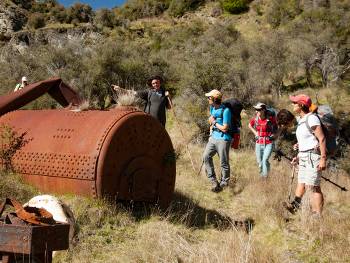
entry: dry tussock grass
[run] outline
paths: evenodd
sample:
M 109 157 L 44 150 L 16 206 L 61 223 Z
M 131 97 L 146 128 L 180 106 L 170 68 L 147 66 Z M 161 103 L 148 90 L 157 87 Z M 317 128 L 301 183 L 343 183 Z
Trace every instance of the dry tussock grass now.
M 17 175 L 13 173 L 8 173 L 1 171 L 0 172 L 0 202 L 1 202 L 6 198 L 8 197 L 16 199 L 18 201 L 23 203 L 28 201 L 29 200 L 34 196 L 39 194 L 37 190 L 23 183 L 20 177 Z
M 202 173 L 193 172 L 188 155 L 183 152 L 177 161 L 177 173 L 176 192 L 172 203 L 168 210 L 162 211 L 155 208 L 147 208 L 132 210 L 128 207 L 122 206 L 115 207 L 106 201 L 70 196 L 63 197 L 74 213 L 79 227 L 74 246 L 68 251 L 59 252 L 54 262 L 198 262 L 336 262 L 347 262 L 350 257 L 349 244 L 350 223 L 348 219 L 350 215 L 349 193 L 340 191 L 333 186 L 323 181 L 322 186 L 325 197 L 325 207 L 322 219 L 315 219 L 308 216 L 308 198 L 304 198 L 305 213 L 301 212 L 293 216 L 283 210 L 281 203 L 287 199 L 291 173 L 291 168 L 288 163 L 271 160 L 272 170 L 268 181 L 260 180 L 253 150 L 246 149 L 231 152 L 232 180 L 229 187 L 219 194 L 212 193 L 203 169 Z M 179 132 L 177 125 L 168 128 L 175 146 L 182 148 L 191 138 L 188 129 L 185 133 L 188 138 L 183 138 Z M 203 147 L 199 145 L 190 145 L 190 150 L 197 169 L 199 169 Z M 326 175 L 342 185 L 350 186 L 349 174 L 341 173 Z M 5 193 L 23 191 L 21 187 L 14 188 L 14 183 L 0 183 L 1 197 Z M 249 219 L 254 221 L 253 227 L 247 233 L 245 224 Z M 26 202 L 26 197 L 35 192 L 25 191 L 20 199 Z M 218 158 L 214 160 L 218 168 Z M 294 191 L 296 183 L 296 177 L 293 186 Z
M 141 101 L 136 95 L 134 90 L 122 90 L 118 91 L 115 91 L 113 95 L 114 99 L 117 103 L 117 106 L 129 106 L 140 107 L 141 105 Z

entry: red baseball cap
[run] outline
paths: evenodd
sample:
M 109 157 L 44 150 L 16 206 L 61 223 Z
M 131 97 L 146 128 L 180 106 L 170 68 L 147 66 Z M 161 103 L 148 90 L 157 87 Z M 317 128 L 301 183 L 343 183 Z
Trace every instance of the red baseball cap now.
M 291 96 L 289 97 L 292 102 L 295 103 L 301 104 L 306 106 L 309 107 L 311 106 L 312 102 L 310 97 L 304 94 L 298 94 L 300 95 Z

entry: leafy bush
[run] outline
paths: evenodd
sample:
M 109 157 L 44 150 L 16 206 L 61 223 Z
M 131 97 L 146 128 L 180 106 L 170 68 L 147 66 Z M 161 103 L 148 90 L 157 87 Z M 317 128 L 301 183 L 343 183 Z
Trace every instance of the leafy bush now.
M 59 5 L 55 5 L 57 6 L 52 7 L 50 11 L 50 19 L 60 23 L 65 23 L 67 20 L 68 16 L 67 11 L 64 7 L 65 6 Z
M 189 11 L 194 10 L 199 6 L 204 3 L 205 3 L 205 0 L 172 0 L 169 6 L 169 7 L 168 11 L 170 15 L 176 17 L 180 17 Z
M 44 27 L 46 23 L 45 19 L 45 15 L 40 13 L 34 13 L 30 15 L 27 23 L 29 28 L 36 29 Z
M 232 14 L 238 14 L 248 10 L 249 8 L 247 0 L 223 0 L 222 2 L 222 6 L 224 10 Z
M 0 153 L 0 159 L 2 168 L 6 171 L 9 171 L 13 169 L 12 163 L 12 159 L 16 152 L 25 145 L 28 141 L 29 140 L 25 139 L 26 132 L 20 134 L 11 127 L 4 125 L 3 124 L 0 128 L 0 135 L 1 133 L 0 140 L 1 144 Z
M 157 16 L 161 14 L 167 9 L 168 9 L 170 0 L 129 0 L 123 7 L 119 9 L 119 12 L 121 16 L 127 19 L 134 20 L 139 18 Z
M 99 28 L 107 27 L 112 28 L 116 25 L 120 23 L 119 22 L 116 17 L 115 13 L 108 9 L 99 9 L 96 13 L 94 19 L 94 24 Z
M 267 8 L 266 16 L 267 22 L 271 24 L 273 27 L 277 27 L 281 24 L 287 23 L 288 21 L 292 20 L 298 15 L 299 15 L 302 11 L 300 7 L 300 1 L 298 0 L 286 0 L 284 1 L 275 0 L 271 1 Z
M 11 0 L 12 2 L 21 7 L 28 10 L 29 9 L 32 7 L 32 1 L 24 0 Z
M 70 23 L 74 21 L 76 23 L 86 23 L 92 21 L 93 13 L 91 6 L 90 6 L 87 4 L 76 3 L 67 9 L 67 22 Z
M 57 2 L 55 1 L 33 1 L 33 3 L 30 10 L 31 12 L 44 13 L 49 13 L 50 9 L 57 5 Z

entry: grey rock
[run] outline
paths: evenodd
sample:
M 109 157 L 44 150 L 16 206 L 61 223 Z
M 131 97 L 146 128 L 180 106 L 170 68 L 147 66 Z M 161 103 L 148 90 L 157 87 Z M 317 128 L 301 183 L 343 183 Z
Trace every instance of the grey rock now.
M 0 7 L 0 40 L 7 40 L 11 38 L 12 37 L 12 33 L 20 30 L 23 28 L 27 21 L 27 16 L 26 11 L 13 4 L 11 4 L 7 2 L 2 2 L 1 0 Z

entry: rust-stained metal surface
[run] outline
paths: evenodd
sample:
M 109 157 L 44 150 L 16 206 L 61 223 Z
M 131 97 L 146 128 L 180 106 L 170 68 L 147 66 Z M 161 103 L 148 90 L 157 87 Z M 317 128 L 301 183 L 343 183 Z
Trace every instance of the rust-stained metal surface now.
M 76 92 L 62 81 L 60 78 L 53 78 L 47 80 L 31 84 L 18 91 L 7 94 L 0 97 L 0 115 L 4 114 L 11 111 L 16 110 L 46 93 L 47 93 L 53 98 L 62 106 L 67 106 L 70 104 L 78 105 L 81 101 L 81 100 Z
M 20 110 L 7 113 L 0 118 L 0 126 L 4 124 L 12 127 L 20 133 L 27 132 L 26 138 L 30 141 L 14 155 L 13 160 L 15 171 L 22 175 L 25 180 L 45 192 L 68 193 L 97 197 L 107 196 L 116 200 L 129 200 L 153 202 L 157 201 L 163 206 L 168 205 L 171 200 L 175 184 L 175 163 L 173 146 L 167 132 L 159 122 L 152 117 L 140 111 L 128 108 L 119 108 L 108 111 L 72 111 L 64 109 L 60 110 Z
M 0 206 L 0 259 L 2 263 L 17 262 L 52 262 L 52 251 L 65 250 L 69 248 L 69 224 L 59 223 L 52 219 L 52 215 L 44 209 L 38 209 L 31 207 L 27 207 L 23 208 L 22 205 L 15 200 L 7 198 Z M 15 211 L 14 213 L 9 213 L 4 216 L 2 214 L 6 205 L 10 205 L 14 207 Z M 47 218 L 47 216 L 51 216 L 50 224 L 42 224 L 41 219 Z

